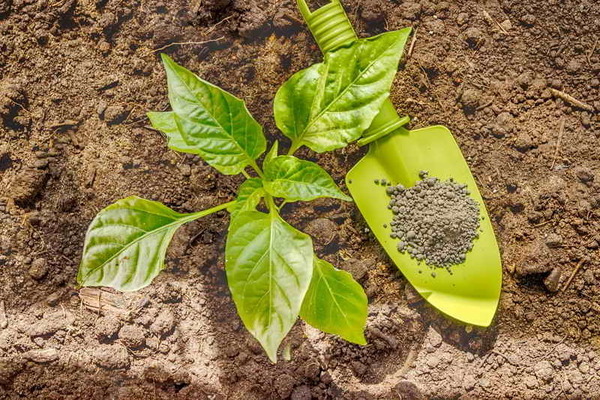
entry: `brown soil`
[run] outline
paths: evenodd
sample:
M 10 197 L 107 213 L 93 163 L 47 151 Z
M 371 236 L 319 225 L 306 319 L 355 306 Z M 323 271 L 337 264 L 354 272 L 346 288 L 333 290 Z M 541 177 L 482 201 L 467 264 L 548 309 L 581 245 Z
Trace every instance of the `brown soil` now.
M 118 0 L 4 0 L 0 1 L 0 253 L 0 398 L 58 399 L 285 398 L 407 399 L 432 398 L 600 398 L 600 269 L 599 264 L 600 228 L 600 95 L 600 4 L 593 0 L 472 1 L 345 0 L 351 18 L 364 36 L 412 25 L 417 31 L 413 49 L 398 75 L 391 98 L 397 107 L 413 117 L 412 127 L 443 123 L 453 131 L 479 182 L 503 250 L 504 284 L 499 312 L 491 328 L 481 330 L 450 321 L 419 300 L 373 239 L 354 205 L 325 200 L 286 207 L 286 215 L 295 226 L 315 234 L 319 255 L 359 277 L 371 301 L 366 347 L 350 345 L 298 323 L 284 345 L 292 359 L 273 366 L 239 321 L 225 283 L 222 255 L 228 218 L 225 212 L 190 224 L 179 231 L 169 252 L 167 270 L 148 288 L 133 294 L 75 290 L 75 277 L 86 227 L 98 210 L 118 199 L 134 194 L 163 202 L 179 211 L 195 211 L 232 198 L 241 179 L 219 175 L 198 159 L 168 151 L 163 136 L 148 128 L 145 111 L 166 109 L 165 79 L 157 49 L 172 55 L 180 63 L 244 99 L 271 139 L 283 139 L 274 126 L 271 109 L 275 90 L 294 72 L 321 59 L 291 0 L 130 1 Z M 354 146 L 326 155 L 302 154 L 323 164 L 338 182 L 365 150 Z M 571 105 L 550 89 L 566 92 L 585 105 Z

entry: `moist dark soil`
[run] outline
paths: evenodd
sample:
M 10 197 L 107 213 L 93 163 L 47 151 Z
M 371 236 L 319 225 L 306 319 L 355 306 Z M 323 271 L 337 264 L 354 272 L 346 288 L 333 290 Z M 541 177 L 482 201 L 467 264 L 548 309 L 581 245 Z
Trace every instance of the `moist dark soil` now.
M 157 0 L 1 0 L 0 13 L 0 398 L 57 399 L 311 399 L 485 399 L 600 398 L 600 120 L 600 4 L 594 0 L 458 1 L 345 0 L 349 16 L 363 37 L 411 25 L 416 30 L 390 96 L 398 109 L 412 117 L 412 128 L 442 123 L 452 130 L 480 185 L 502 249 L 504 268 L 502 297 L 496 319 L 488 329 L 471 327 L 445 318 L 419 298 L 383 252 L 353 205 L 329 200 L 285 206 L 284 213 L 295 226 L 314 235 L 319 256 L 352 273 L 364 286 L 370 301 L 366 347 L 351 345 L 298 322 L 282 346 L 282 361 L 273 365 L 242 325 L 227 290 L 222 254 L 229 215 L 223 212 L 187 225 L 175 236 L 164 271 L 152 285 L 136 293 L 124 294 L 98 289 L 77 289 L 75 279 L 86 227 L 101 208 L 131 194 L 159 201 L 181 212 L 195 211 L 232 199 L 242 178 L 220 175 L 197 158 L 169 151 L 161 134 L 149 128 L 145 112 L 168 109 L 165 76 L 158 57 L 161 52 L 246 101 L 253 115 L 264 125 L 269 139 L 287 143 L 273 125 L 272 100 L 278 87 L 296 71 L 322 58 L 291 0 L 253 0 L 165 1 Z M 366 150 L 353 145 L 322 156 L 303 149 L 300 154 L 323 165 L 338 182 Z

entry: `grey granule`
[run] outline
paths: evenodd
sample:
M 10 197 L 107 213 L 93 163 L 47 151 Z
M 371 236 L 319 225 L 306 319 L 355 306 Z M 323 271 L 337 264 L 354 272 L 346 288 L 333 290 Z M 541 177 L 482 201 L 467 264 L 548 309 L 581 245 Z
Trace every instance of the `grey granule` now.
M 427 176 L 427 172 L 421 171 L 420 176 L 422 180 L 417 182 L 413 187 L 406 188 L 401 185 L 387 187 L 386 190 L 391 199 L 389 206 L 394 215 L 391 225 L 392 232 L 391 237 L 399 239 L 398 250 L 403 253 L 407 252 L 410 256 L 431 266 L 446 267 L 464 262 L 468 251 L 472 249 L 474 240 L 478 237 L 478 231 L 480 223 L 479 209 L 477 204 L 471 197 L 466 185 L 451 181 L 441 181 L 437 178 Z

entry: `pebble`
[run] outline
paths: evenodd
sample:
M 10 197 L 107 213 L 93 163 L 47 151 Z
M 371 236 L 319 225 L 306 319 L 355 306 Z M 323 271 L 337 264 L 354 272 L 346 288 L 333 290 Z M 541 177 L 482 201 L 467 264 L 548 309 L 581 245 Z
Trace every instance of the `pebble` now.
M 484 36 L 481 30 L 475 27 L 471 27 L 467 29 L 463 32 L 463 34 L 464 40 L 468 43 L 470 47 L 474 47 L 478 45 L 479 43 L 483 41 L 484 37 Z
M 556 292 L 559 290 L 560 282 L 562 275 L 562 271 L 561 267 L 555 267 L 550 273 L 544 280 L 544 284 L 549 291 L 552 292 Z
M 24 353 L 23 356 L 26 359 L 32 361 L 36 363 L 49 363 L 58 360 L 59 354 L 56 349 L 51 348 L 49 349 L 41 349 L 31 350 Z
M 466 112 L 470 113 L 474 112 L 477 107 L 479 106 L 481 97 L 481 91 L 477 89 L 473 88 L 469 88 L 464 91 L 461 96 L 460 100 Z
M 546 238 L 545 242 L 548 247 L 553 248 L 559 247 L 562 245 L 563 241 L 562 237 L 560 234 L 554 233 L 550 233 Z
M 31 277 L 36 280 L 40 280 L 44 278 L 48 271 L 46 258 L 37 258 L 32 262 L 28 272 Z

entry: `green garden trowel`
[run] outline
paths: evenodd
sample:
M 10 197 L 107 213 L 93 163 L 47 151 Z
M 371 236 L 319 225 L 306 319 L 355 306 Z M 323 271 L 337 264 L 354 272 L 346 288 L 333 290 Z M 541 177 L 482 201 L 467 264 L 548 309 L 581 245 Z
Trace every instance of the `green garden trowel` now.
M 373 232 L 390 257 L 417 291 L 434 307 L 451 317 L 469 324 L 489 327 L 497 307 L 501 290 L 502 272 L 501 260 L 492 225 L 475 181 L 461 152 L 450 131 L 445 126 L 435 126 L 414 130 L 407 130 L 403 126 L 409 121 L 409 117 L 399 117 L 392 103 L 388 98 L 370 127 L 358 142 L 359 146 L 369 144 L 369 151 L 350 171 L 346 177 L 347 186 L 359 209 Z M 394 215 L 387 207 L 390 201 L 384 186 L 374 183 L 382 180 L 410 187 L 417 182 L 421 170 L 428 171 L 429 175 L 444 180 L 451 178 L 467 185 L 472 197 L 479 205 L 481 212 L 481 232 L 465 262 L 447 269 L 440 268 L 430 269 L 408 255 L 397 250 L 397 240 L 390 238 L 391 230 L 389 224 Z M 348 44 L 358 39 L 339 0 L 333 0 L 328 4 L 312 12 L 304 0 L 297 0 L 302 14 L 323 53 Z

